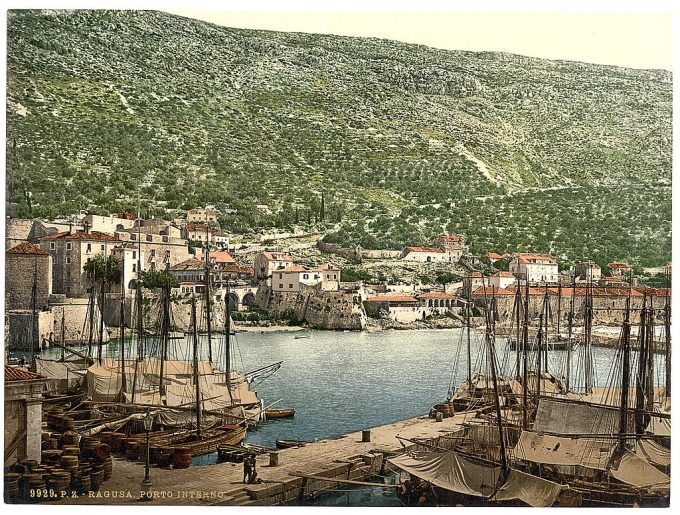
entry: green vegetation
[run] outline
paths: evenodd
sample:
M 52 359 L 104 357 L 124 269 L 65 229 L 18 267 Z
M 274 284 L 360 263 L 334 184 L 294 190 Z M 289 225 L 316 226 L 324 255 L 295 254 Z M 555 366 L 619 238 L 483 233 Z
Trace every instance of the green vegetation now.
M 120 283 L 122 273 L 122 269 L 119 261 L 112 256 L 105 257 L 104 254 L 98 254 L 84 264 L 83 269 L 87 274 L 89 278 L 94 282 L 102 281 L 107 284 L 116 284 Z
M 174 288 L 180 285 L 179 284 L 175 277 L 169 272 L 165 270 L 149 270 L 142 273 L 142 283 L 145 288 L 151 289 L 168 287 L 169 288 Z
M 517 251 L 550 252 L 567 264 L 586 257 L 601 263 L 620 259 L 642 266 L 656 266 L 671 260 L 672 73 L 553 61 L 499 53 L 448 51 L 385 40 L 233 29 L 153 11 L 47 11 L 15 10 L 8 15 L 7 201 L 18 216 L 54 217 L 87 208 L 95 213 L 143 208 L 143 216 L 173 216 L 178 210 L 211 203 L 218 208 L 221 227 L 233 233 L 296 227 L 328 233 L 324 240 L 346 246 L 398 249 L 406 245 L 427 245 L 441 231 L 466 234 L 475 253 Z M 258 203 L 267 205 L 272 213 L 257 210 Z

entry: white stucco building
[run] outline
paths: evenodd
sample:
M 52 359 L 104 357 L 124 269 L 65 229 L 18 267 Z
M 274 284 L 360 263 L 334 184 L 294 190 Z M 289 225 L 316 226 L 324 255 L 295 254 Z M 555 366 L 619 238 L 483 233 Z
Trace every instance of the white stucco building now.
M 558 274 L 558 264 L 554 257 L 545 254 L 523 253 L 518 253 L 513 255 L 509 265 L 509 270 L 517 279 L 520 283 L 527 279 L 531 283 L 557 283 L 559 279 Z

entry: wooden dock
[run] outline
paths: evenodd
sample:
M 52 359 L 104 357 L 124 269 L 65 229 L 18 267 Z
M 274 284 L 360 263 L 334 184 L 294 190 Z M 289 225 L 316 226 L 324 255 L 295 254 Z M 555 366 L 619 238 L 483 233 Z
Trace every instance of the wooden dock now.
M 257 472 L 262 484 L 243 484 L 243 464 L 226 463 L 204 466 L 193 466 L 187 469 L 162 469 L 152 466 L 150 475 L 153 486 L 141 502 L 141 482 L 144 476 L 144 465 L 140 462 L 129 462 L 119 458 L 114 459 L 112 478 L 103 484 L 99 492 L 92 492 L 86 496 L 58 501 L 57 504 L 204 505 L 276 505 L 317 496 L 325 491 L 336 489 L 342 484 L 364 481 L 385 471 L 385 458 L 402 451 L 403 447 L 397 436 L 408 439 L 435 438 L 456 431 L 465 419 L 472 417 L 472 412 L 445 419 L 441 423 L 425 416 L 371 428 L 371 442 L 362 442 L 362 431 L 351 433 L 338 438 L 318 441 L 302 447 L 279 450 L 279 465 L 269 467 L 269 454 L 257 456 Z

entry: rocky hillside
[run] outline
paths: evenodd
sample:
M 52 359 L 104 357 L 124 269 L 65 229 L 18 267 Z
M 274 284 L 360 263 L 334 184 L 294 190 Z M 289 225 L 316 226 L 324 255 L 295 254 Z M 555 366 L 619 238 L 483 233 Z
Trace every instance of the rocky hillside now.
M 566 260 L 590 257 L 598 260 L 623 259 L 654 266 L 670 259 L 671 196 L 672 82 L 671 73 L 537 59 L 508 54 L 448 51 L 384 40 L 232 29 L 158 12 L 130 11 L 11 11 L 8 18 L 8 197 L 19 216 L 56 216 L 87 208 L 97 211 L 138 208 L 153 214 L 208 203 L 217 204 L 227 228 L 236 231 L 297 224 L 326 228 L 328 241 L 396 248 L 406 243 L 422 244 L 442 230 L 467 234 L 475 251 L 520 249 L 552 252 Z M 256 204 L 267 204 L 272 213 L 257 211 Z

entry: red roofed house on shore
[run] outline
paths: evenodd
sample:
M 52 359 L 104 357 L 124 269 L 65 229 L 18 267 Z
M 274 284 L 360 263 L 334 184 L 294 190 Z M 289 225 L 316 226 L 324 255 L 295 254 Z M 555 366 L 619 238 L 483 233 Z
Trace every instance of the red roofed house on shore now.
M 36 307 L 40 309 L 47 305 L 49 297 L 52 293 L 52 259 L 48 252 L 28 242 L 24 242 L 7 250 L 5 261 L 5 310 L 23 310 L 32 309 L 32 288 L 35 279 L 36 289 Z
M 271 279 L 273 272 L 285 269 L 293 265 L 293 260 L 291 256 L 283 252 L 270 251 L 266 251 L 257 255 L 254 260 L 253 266 L 257 280 L 266 280 L 267 282 Z
M 608 263 L 607 267 L 608 267 L 611 276 L 616 277 L 626 277 L 631 269 L 631 266 L 625 263 L 617 262 L 611 262 L 613 263 Z
M 438 247 L 420 247 L 412 246 L 404 248 L 400 255 L 400 259 L 406 261 L 425 263 L 431 263 L 448 262 L 448 256 L 445 251 Z
M 41 436 L 43 389 L 47 379 L 40 375 L 22 368 L 5 365 L 4 386 L 4 427 L 5 449 L 5 464 L 12 463 L 17 461 L 34 460 L 41 463 Z
M 543 283 L 558 283 L 559 278 L 558 269 L 558 264 L 554 257 L 545 254 L 525 253 L 518 253 L 513 255 L 509 265 L 509 271 L 514 274 L 518 281 L 521 282 L 528 280 L 530 284 Z
M 480 287 L 484 285 L 488 285 L 488 280 L 484 277 L 482 273 L 478 271 L 473 271 L 463 278 L 463 295 L 466 299 L 470 294 L 471 292 Z
M 86 263 L 94 257 L 100 254 L 106 256 L 110 255 L 114 247 L 121 243 L 118 237 L 111 234 L 95 231 L 86 230 L 74 230 L 51 234 L 40 239 L 40 248 L 50 254 L 52 258 L 53 286 L 53 292 L 64 294 L 68 297 L 84 297 L 88 295 L 89 280 L 83 268 Z

